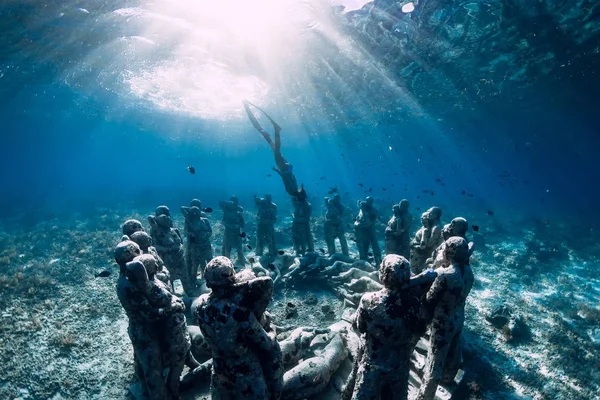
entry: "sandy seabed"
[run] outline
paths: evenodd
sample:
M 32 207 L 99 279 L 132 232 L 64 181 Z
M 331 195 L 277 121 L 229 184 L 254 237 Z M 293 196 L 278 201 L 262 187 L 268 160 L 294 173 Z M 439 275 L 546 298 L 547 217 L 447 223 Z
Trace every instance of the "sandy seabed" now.
M 130 385 L 136 381 L 133 371 L 132 349 L 127 334 L 127 319 L 116 296 L 115 287 L 118 271 L 112 257 L 113 250 L 120 237 L 119 225 L 128 218 L 137 218 L 145 224 L 147 214 L 127 210 L 105 210 L 94 215 L 59 215 L 39 221 L 16 218 L 0 222 L 0 394 L 1 399 L 126 399 Z M 600 263 L 600 238 L 575 246 L 568 240 L 574 236 L 568 227 L 555 228 L 550 235 L 543 225 L 508 232 L 499 224 L 491 224 L 477 232 L 469 232 L 477 248 L 471 263 L 477 279 L 468 300 L 464 358 L 465 379 L 470 399 L 598 399 L 600 391 L 600 281 L 597 269 Z M 301 304 L 308 290 L 300 287 L 285 288 L 279 283 L 270 309 L 277 324 L 326 327 L 334 321 L 308 307 L 299 307 L 297 316 L 281 321 L 286 302 Z M 521 339 L 511 339 L 505 330 L 495 328 L 485 318 L 498 304 L 505 304 L 521 316 L 529 332 Z M 337 318 L 341 317 L 341 301 L 332 293 L 319 295 L 319 300 L 333 306 Z M 220 250 L 221 227 L 216 215 L 212 215 L 215 249 Z M 278 238 L 285 238 L 291 221 L 287 218 L 278 226 Z M 247 213 L 248 233 L 253 232 L 254 216 Z M 105 270 L 112 272 L 108 278 L 96 278 L 95 274 Z M 316 218 L 315 237 L 322 238 Z M 181 228 L 183 221 L 177 216 L 174 223 Z M 289 252 L 289 246 L 282 243 L 281 248 Z M 318 240 L 316 248 L 325 247 Z M 254 255 L 247 250 L 247 258 Z M 511 227 L 524 225 L 511 223 Z

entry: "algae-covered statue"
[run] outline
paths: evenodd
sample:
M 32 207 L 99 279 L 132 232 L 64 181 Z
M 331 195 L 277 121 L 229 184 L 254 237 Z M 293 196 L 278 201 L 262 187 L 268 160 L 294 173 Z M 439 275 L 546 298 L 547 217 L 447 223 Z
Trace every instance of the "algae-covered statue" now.
M 312 211 L 312 206 L 308 201 L 306 192 L 302 186 L 297 195 L 292 197 L 292 203 L 294 208 L 292 226 L 292 240 L 295 253 L 299 256 L 304 255 L 307 251 L 310 252 L 314 251 L 313 239 L 310 226 Z
M 427 261 L 427 267 L 435 269 L 443 266 L 444 260 L 443 254 L 445 246 L 445 241 L 451 237 L 461 237 L 468 241 L 466 234 L 469 228 L 469 225 L 466 219 L 461 217 L 458 217 L 453 219 L 450 223 L 445 225 L 441 231 L 444 242 L 441 243 L 433 252 L 431 256 Z M 474 247 L 473 242 L 469 242 L 469 256 L 473 253 Z
M 425 269 L 427 259 L 431 256 L 434 250 L 440 245 L 443 240 L 441 233 L 441 229 L 439 226 L 439 219 L 441 216 L 441 210 L 437 207 L 433 207 L 421 214 L 421 220 L 422 226 L 417 232 L 411 243 L 411 255 L 410 262 L 412 271 L 415 275 L 421 272 Z
M 411 279 L 410 263 L 403 257 L 398 255 L 387 255 L 381 264 L 380 271 L 380 279 L 384 286 L 379 292 L 365 294 L 362 298 L 356 316 L 356 325 L 361 335 L 361 347 L 359 355 L 356 381 L 352 398 L 357 400 L 374 399 L 407 399 L 411 356 L 419 338 L 424 324 L 420 297 L 415 289 L 425 292 L 435 278 L 435 273 L 430 271 Z
M 185 262 L 183 247 L 183 241 L 178 229 L 174 228 L 169 209 L 165 206 L 158 206 L 154 215 L 147 216 L 151 227 L 150 234 L 157 252 L 171 274 L 172 281 L 179 279 L 187 296 L 192 297 L 196 295 L 198 290 L 195 283 L 191 281 Z
M 152 307 L 144 295 L 127 277 L 127 264 L 141 254 L 141 250 L 137 244 L 124 237 L 123 241 L 118 244 L 114 253 L 115 259 L 120 268 L 120 272 L 116 287 L 118 297 L 128 317 L 128 332 L 134 351 L 134 361 L 136 373 L 141 382 L 143 394 L 152 400 L 163 400 L 169 397 L 162 373 L 163 369 L 159 330 L 157 326 L 161 316 L 156 309 Z
M 460 237 L 451 237 L 445 242 L 444 251 L 445 267 L 436 269 L 437 277 L 426 295 L 426 303 L 432 310 L 432 320 L 430 324 L 430 345 L 421 385 L 417 399 L 422 400 L 434 400 L 439 381 L 449 382 L 454 379 L 462 358 L 462 348 L 461 343 L 463 326 L 465 317 L 464 312 L 466 299 L 472 287 L 474 279 L 473 272 L 468 264 L 469 258 L 469 247 L 467 241 Z
M 161 352 L 166 353 L 167 363 L 169 370 L 166 381 L 167 389 L 171 399 L 179 399 L 179 381 L 187 357 L 193 357 L 189 353 L 191 344 L 184 313 L 185 309 L 183 301 L 172 294 L 166 285 L 154 277 L 157 266 L 156 261 L 152 255 L 141 255 L 126 264 L 126 274 L 129 281 L 141 292 L 152 308 L 154 314 L 158 316 L 156 324 L 159 329 L 159 339 L 163 346 Z
M 237 253 L 237 257 L 236 264 L 243 267 L 246 263 L 242 245 L 242 230 L 245 226 L 245 222 L 243 214 L 243 208 L 239 204 L 239 199 L 235 196 L 231 196 L 230 201 L 220 201 L 219 204 L 223 212 L 222 222 L 225 229 L 223 238 L 222 249 L 222 256 L 229 258 L 231 254 L 232 249 L 235 249 Z
M 359 200 L 358 203 L 359 212 L 354 224 L 355 230 L 356 242 L 359 253 L 359 258 L 362 260 L 368 260 L 369 247 L 372 248 L 374 258 L 374 262 L 378 265 L 381 261 L 381 250 L 376 235 L 375 225 L 378 219 L 378 214 L 373 205 L 374 199 L 370 196 L 368 196 L 365 201 Z
M 200 328 L 212 351 L 213 363 L 211 382 L 211 394 L 213 399 L 279 399 L 282 389 L 283 366 L 280 347 L 275 338 L 267 333 L 254 312 L 261 312 L 265 302 L 258 301 L 262 306 L 257 310 L 240 305 L 249 293 L 253 292 L 250 286 L 243 283 L 236 288 L 236 277 L 233 265 L 227 257 L 215 257 L 207 266 L 205 273 L 206 284 L 213 291 L 199 297 L 196 314 Z M 238 289 L 243 292 L 235 293 Z
M 331 198 L 325 196 L 325 202 L 326 210 L 324 226 L 324 237 L 326 242 L 329 256 L 336 253 L 335 239 L 338 239 L 340 243 L 341 253 L 345 255 L 349 255 L 348 245 L 345 237 L 343 223 L 342 219 L 345 212 L 345 207 L 341 204 L 340 195 L 336 194 Z
M 408 211 L 409 204 L 408 200 L 404 199 L 398 204 L 393 206 L 393 215 L 388 224 L 385 230 L 385 248 L 386 254 L 398 254 L 408 259 L 410 256 L 410 229 L 412 221 L 412 217 Z
M 191 282 L 196 282 L 199 267 L 202 274 L 206 265 L 213 257 L 213 252 L 210 240 L 212 235 L 212 229 L 209 221 L 202 211 L 202 203 L 197 199 L 193 199 L 188 207 L 182 206 L 181 211 L 185 219 L 184 232 L 186 239 L 184 250 L 185 258 L 188 269 Z
M 256 246 L 255 253 L 258 257 L 263 255 L 265 244 L 268 248 L 268 254 L 272 257 L 276 255 L 275 233 L 274 226 L 277 216 L 277 205 L 272 202 L 272 196 L 268 194 L 263 198 L 259 198 L 255 196 L 254 198 L 257 209 L 257 221 Z

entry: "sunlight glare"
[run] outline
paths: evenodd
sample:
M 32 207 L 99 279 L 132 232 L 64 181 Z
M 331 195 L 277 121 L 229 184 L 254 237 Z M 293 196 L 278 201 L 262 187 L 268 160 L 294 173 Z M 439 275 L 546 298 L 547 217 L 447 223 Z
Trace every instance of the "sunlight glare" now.
M 259 102 L 268 94 L 269 86 L 262 78 L 253 74 L 252 66 L 248 65 L 249 59 L 256 66 L 270 65 L 282 51 L 281 38 L 290 27 L 291 0 L 255 0 L 251 2 L 235 0 L 221 0 L 217 2 L 190 0 L 164 0 L 151 3 L 148 9 L 119 9 L 115 14 L 126 18 L 129 23 L 133 17 L 145 30 L 130 38 L 138 42 L 155 43 L 157 47 L 147 49 L 142 67 L 138 69 L 131 68 L 123 76 L 132 94 L 149 102 L 159 109 L 198 117 L 223 120 L 242 116 L 241 99 L 250 99 Z

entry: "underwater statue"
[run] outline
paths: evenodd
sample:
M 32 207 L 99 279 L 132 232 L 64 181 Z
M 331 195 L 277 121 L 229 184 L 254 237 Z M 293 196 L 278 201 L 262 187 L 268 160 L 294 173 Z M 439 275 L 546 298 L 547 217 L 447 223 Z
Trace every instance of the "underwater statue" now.
M 158 266 L 156 274 L 157 278 L 172 288 L 172 283 L 170 273 L 165 266 L 156 249 L 152 245 L 152 238 L 147 232 L 143 231 L 136 231 L 129 236 L 131 240 L 135 242 L 140 248 L 144 254 L 148 254 L 153 256 L 156 260 Z
M 156 324 L 159 329 L 159 338 L 162 345 L 162 352 L 167 354 L 169 371 L 166 380 L 166 386 L 171 399 L 179 399 L 179 387 L 180 377 L 185 365 L 186 357 L 194 357 L 189 353 L 191 344 L 184 313 L 185 306 L 182 300 L 172 294 L 165 284 L 154 278 L 157 266 L 156 260 L 150 255 L 141 255 L 126 264 L 126 272 L 127 278 L 143 296 L 153 310 L 153 314 L 159 317 Z
M 163 400 L 168 398 L 168 393 L 162 374 L 163 369 L 159 330 L 159 323 L 161 316 L 156 309 L 151 306 L 143 294 L 127 277 L 127 264 L 141 254 L 139 246 L 125 237 L 123 241 L 118 244 L 114 252 L 115 259 L 120 268 L 116 289 L 119 300 L 128 318 L 128 333 L 133 347 L 135 371 L 142 385 L 142 393 L 152 400 Z
M 361 335 L 360 357 L 357 361 L 356 380 L 352 399 L 358 400 L 399 399 L 407 399 L 411 356 L 422 332 L 422 304 L 416 288 L 424 293 L 435 279 L 435 273 L 430 271 L 411 279 L 410 263 L 403 257 L 398 255 L 387 255 L 381 264 L 380 271 L 380 280 L 385 288 L 377 292 L 365 294 L 362 298 L 356 316 L 356 326 Z
M 422 226 L 417 232 L 414 239 L 411 242 L 411 253 L 410 262 L 412 271 L 414 274 L 418 274 L 424 270 L 426 266 L 426 262 L 436 248 L 440 245 L 443 240 L 439 226 L 439 219 L 441 215 L 441 211 L 438 207 L 433 207 L 421 214 L 421 220 Z
M 331 340 L 319 355 L 307 359 L 285 373 L 283 377 L 283 398 L 291 400 L 299 400 L 312 398 L 326 387 L 333 375 L 348 355 L 348 350 L 341 334 L 335 334 Z
M 225 257 L 215 257 L 207 266 L 205 272 L 206 285 L 213 291 L 200 297 L 196 309 L 196 315 L 201 330 L 212 351 L 213 363 L 211 382 L 211 399 L 278 399 L 281 395 L 283 380 L 283 365 L 280 346 L 273 336 L 266 332 L 255 312 L 260 313 L 265 304 L 265 296 L 254 290 L 251 281 L 243 280 L 236 285 L 236 276 L 233 264 Z M 253 309 L 239 305 L 254 295 L 258 296 L 257 306 L 252 304 Z M 264 278 L 258 282 L 258 288 L 269 287 L 264 281 L 271 278 Z
M 379 265 L 381 262 L 381 250 L 376 235 L 375 224 L 378 219 L 378 214 L 373 205 L 374 199 L 370 196 L 368 196 L 365 201 L 359 200 L 358 203 L 359 213 L 354 222 L 356 242 L 359 253 L 359 258 L 362 260 L 368 260 L 369 247 L 372 248 L 375 264 Z
M 199 267 L 202 274 L 206 265 L 213 257 L 213 251 L 210 240 L 212 235 L 212 229 L 209 221 L 202 211 L 202 203 L 198 199 L 193 199 L 188 207 L 182 206 L 181 211 L 185 220 L 184 229 L 184 233 L 187 239 L 184 246 L 184 252 L 191 282 L 196 282 Z
M 242 267 L 247 263 L 244 255 L 242 243 L 242 230 L 245 226 L 245 222 L 243 214 L 243 208 L 239 204 L 239 199 L 235 196 L 231 196 L 230 201 L 220 201 L 219 204 L 223 212 L 222 221 L 225 229 L 223 237 L 222 250 L 222 256 L 229 258 L 231 254 L 232 249 L 235 249 L 237 253 L 237 265 Z
M 422 400 L 434 400 L 439 381 L 451 382 L 454 378 L 462 359 L 462 331 L 464 324 L 465 316 L 464 312 L 466 299 L 472 287 L 474 280 L 473 272 L 468 264 L 469 258 L 469 247 L 467 241 L 463 238 L 455 236 L 445 241 L 444 251 L 445 267 L 436 269 L 437 277 L 426 295 L 426 302 L 431 311 L 432 319 L 430 325 L 430 344 L 421 385 L 417 399 Z
M 338 239 L 340 243 L 341 253 L 345 255 L 349 255 L 348 245 L 345 237 L 343 223 L 342 219 L 345 212 L 345 207 L 341 204 L 340 195 L 336 193 L 332 198 L 325 197 L 326 212 L 324 226 L 324 236 L 327 246 L 328 254 L 331 255 L 337 252 L 336 251 L 335 240 Z
M 144 229 L 140 221 L 134 219 L 130 219 L 130 220 L 125 221 L 122 226 L 122 234 L 131 237 L 132 234 L 136 232 L 144 231 Z
M 151 227 L 150 234 L 152 238 L 154 246 L 170 273 L 173 281 L 179 279 L 187 296 L 192 297 L 196 296 L 198 291 L 195 282 L 191 281 L 185 262 L 183 247 L 183 241 L 178 229 L 173 227 L 173 222 L 168 207 L 164 206 L 158 206 L 154 215 L 147 216 Z
M 306 192 L 303 187 L 302 187 L 296 196 L 292 196 L 292 203 L 294 208 L 292 226 L 292 240 L 295 253 L 299 256 L 304 254 L 307 252 L 314 252 L 314 247 L 310 224 L 311 222 L 312 206 L 308 201 Z
M 409 204 L 408 200 L 404 199 L 398 204 L 393 206 L 393 215 L 388 224 L 385 230 L 385 248 L 386 254 L 398 254 L 408 259 L 410 256 L 410 229 L 412 221 L 412 217 L 408 211 Z
M 277 253 L 275 241 L 275 232 L 274 227 L 277 217 L 277 205 L 272 202 L 272 196 L 268 194 L 263 198 L 254 197 L 255 203 L 257 207 L 257 221 L 256 246 L 255 253 L 258 257 L 263 255 L 265 245 L 268 246 L 268 253 L 270 257 L 274 257 Z
M 469 228 L 467 220 L 461 217 L 458 217 L 453 219 L 450 223 L 445 225 L 442 230 L 442 236 L 444 241 L 434 250 L 431 256 L 427 261 L 427 267 L 435 269 L 443 266 L 444 258 L 443 254 L 445 245 L 445 241 L 451 237 L 461 237 L 468 241 L 466 234 Z M 473 253 L 474 247 L 473 242 L 469 242 L 469 256 Z

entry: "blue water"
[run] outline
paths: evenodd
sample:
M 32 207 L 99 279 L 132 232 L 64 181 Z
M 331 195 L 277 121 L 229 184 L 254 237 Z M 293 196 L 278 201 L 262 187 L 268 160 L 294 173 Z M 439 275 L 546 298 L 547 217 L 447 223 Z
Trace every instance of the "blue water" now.
M 299 181 L 303 183 L 317 205 L 330 187 L 338 186 L 347 203 L 354 203 L 370 187 L 381 209 L 402 198 L 410 199 L 413 209 L 439 205 L 453 214 L 466 213 L 484 216 L 489 209 L 497 214 L 521 214 L 543 219 L 574 219 L 595 223 L 600 173 L 596 158 L 600 140 L 597 108 L 600 79 L 597 75 L 598 35 L 588 18 L 586 41 L 568 33 L 531 40 L 532 32 L 521 32 L 532 48 L 532 58 L 553 51 L 554 57 L 543 70 L 529 69 L 519 82 L 504 81 L 500 93 L 479 98 L 475 95 L 478 82 L 484 78 L 479 61 L 501 56 L 497 49 L 470 54 L 474 59 L 463 59 L 459 71 L 447 71 L 453 90 L 411 83 L 411 76 L 394 75 L 393 84 L 405 87 L 401 106 L 418 104 L 420 114 L 388 109 L 368 96 L 370 92 L 339 72 L 339 80 L 328 79 L 320 69 L 311 69 L 308 80 L 299 67 L 287 69 L 285 48 L 276 43 L 265 58 L 276 64 L 268 69 L 249 59 L 242 62 L 208 46 L 207 53 L 239 76 L 259 76 L 269 87 L 268 95 L 253 100 L 265 108 L 283 127 L 283 153 L 293 164 Z M 1 212 L 3 216 L 107 207 L 122 203 L 150 206 L 165 203 L 174 206 L 187 203 L 191 197 L 201 197 L 207 205 L 236 193 L 248 207 L 252 205 L 250 195 L 271 192 L 278 203 L 285 204 L 289 201 L 277 176 L 267 177 L 273 164 L 271 150 L 244 116 L 240 98 L 228 101 L 226 118 L 213 118 L 158 106 L 135 95 L 122 78 L 128 69 L 142 68 L 136 63 L 158 64 L 174 59 L 166 43 L 158 53 L 140 49 L 133 57 L 117 44 L 124 38 L 145 35 L 155 42 L 141 18 L 119 19 L 114 10 L 136 7 L 152 9 L 146 2 L 74 2 L 42 6 L 33 2 L 7 1 L 0 6 L 2 41 L 0 64 L 0 113 L 2 144 L 0 150 Z M 337 53 L 316 36 L 307 35 L 301 44 L 320 57 L 324 65 L 333 65 Z M 368 69 L 379 62 L 384 47 L 360 50 L 372 56 L 353 70 Z M 354 96 L 360 104 L 343 116 L 335 106 L 344 96 Z M 538 18 L 539 31 L 551 31 L 557 20 Z M 312 18 L 323 25 L 328 21 L 313 9 L 326 4 L 311 1 Z M 465 102 L 457 107 L 455 100 L 461 84 L 466 86 Z M 452 66 L 427 64 L 431 75 Z M 461 42 L 453 43 L 442 37 L 436 39 L 460 50 Z M 518 43 L 511 36 L 501 48 L 510 48 Z M 195 165 L 197 175 L 188 174 L 186 165 Z M 426 99 L 431 93 L 438 93 L 436 101 Z M 186 38 L 174 36 L 172 46 Z M 419 19 L 419 6 L 410 18 Z M 342 84 L 346 95 L 335 94 Z M 460 6 L 437 4 L 440 9 Z M 509 14 L 516 21 L 522 16 Z M 352 36 L 340 29 L 338 34 Z

